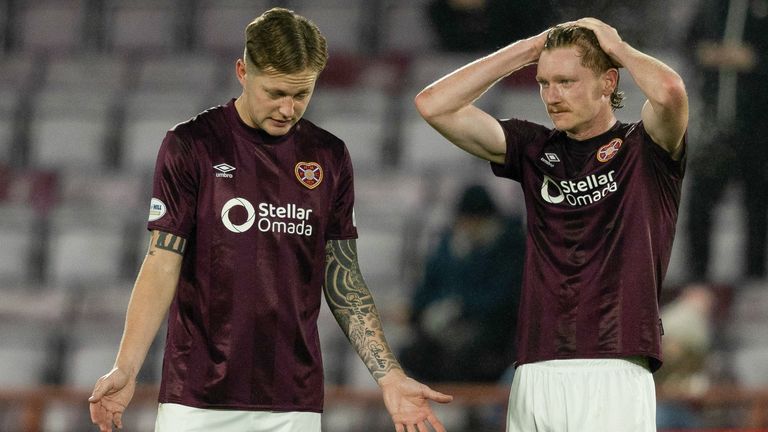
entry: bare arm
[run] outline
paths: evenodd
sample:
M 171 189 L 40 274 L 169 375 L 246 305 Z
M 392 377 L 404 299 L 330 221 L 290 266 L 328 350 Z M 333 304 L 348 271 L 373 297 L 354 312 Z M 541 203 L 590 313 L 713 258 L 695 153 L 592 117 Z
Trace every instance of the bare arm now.
M 641 115 L 646 130 L 654 141 L 668 152 L 674 160 L 681 157 L 683 138 L 688 125 L 689 110 L 687 93 L 682 78 L 671 68 L 659 60 L 635 49 L 621 39 L 615 29 L 600 21 L 593 18 L 584 18 L 574 23 L 589 29 L 595 33 L 602 48 L 612 59 L 627 69 L 647 99 L 643 107 Z
M 500 50 L 465 66 L 440 79 L 420 92 L 415 99 L 416 106 L 423 118 L 439 132 L 458 147 L 480 158 L 503 164 L 506 150 L 505 138 L 502 128 L 492 116 L 473 105 L 488 89 L 501 79 L 526 65 L 536 62 L 542 50 L 546 36 L 545 32 L 531 38 L 519 41 Z
M 127 311 L 124 331 L 118 354 L 113 369 L 97 381 L 89 401 L 92 421 L 99 426 L 101 431 L 110 431 L 113 424 L 122 427 L 122 414 L 132 397 L 137 375 L 143 363 L 149 348 L 170 306 L 178 281 L 186 240 L 172 234 L 153 230 L 148 251 L 135 283 Z

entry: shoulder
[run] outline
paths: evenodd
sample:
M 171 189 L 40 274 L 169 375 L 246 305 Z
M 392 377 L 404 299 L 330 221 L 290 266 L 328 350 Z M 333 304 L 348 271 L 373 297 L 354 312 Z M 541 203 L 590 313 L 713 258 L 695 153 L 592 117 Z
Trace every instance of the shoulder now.
M 525 120 L 512 118 L 498 120 L 504 132 L 507 143 L 518 141 L 527 146 L 533 145 L 537 142 L 543 144 L 561 134 L 558 130 L 536 123 Z
M 302 118 L 296 125 L 296 133 L 298 134 L 303 138 L 311 138 L 330 145 L 343 145 L 343 141 L 339 138 L 329 131 L 319 126 L 306 118 Z
M 207 109 L 183 122 L 178 123 L 171 128 L 168 132 L 180 138 L 194 138 L 200 135 L 207 133 L 212 129 L 216 129 L 219 124 L 226 122 L 226 107 L 219 105 Z
M 346 157 L 347 151 L 346 145 L 344 141 L 329 131 L 321 127 L 309 120 L 302 118 L 296 125 L 296 137 L 301 140 L 303 144 L 313 146 L 324 151 L 330 151 L 335 157 Z

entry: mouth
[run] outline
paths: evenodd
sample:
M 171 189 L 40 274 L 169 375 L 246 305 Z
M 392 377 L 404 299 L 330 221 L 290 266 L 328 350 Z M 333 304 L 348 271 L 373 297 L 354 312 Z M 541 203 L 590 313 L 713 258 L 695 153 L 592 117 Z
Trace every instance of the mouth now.
M 284 120 L 280 120 L 272 118 L 269 119 L 278 126 L 282 127 L 287 126 L 289 126 L 291 123 L 291 119 Z

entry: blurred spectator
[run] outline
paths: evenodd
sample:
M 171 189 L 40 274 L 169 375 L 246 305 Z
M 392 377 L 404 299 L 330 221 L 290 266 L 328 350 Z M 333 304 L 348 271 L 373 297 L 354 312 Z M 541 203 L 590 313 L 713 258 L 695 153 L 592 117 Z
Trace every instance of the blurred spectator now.
M 524 237 L 521 220 L 503 217 L 486 189 L 482 186 L 470 186 L 461 195 L 454 223 L 441 236 L 436 248 L 429 254 L 423 279 L 412 300 L 411 321 L 416 334 L 414 342 L 403 351 L 401 360 L 404 368 L 418 379 L 435 382 L 442 381 L 496 381 L 510 365 L 514 359 L 513 341 L 520 289 L 524 251 Z
M 692 63 L 698 66 L 702 81 L 701 95 L 704 107 L 702 111 L 702 141 L 691 162 L 692 178 L 688 221 L 693 280 L 707 280 L 711 249 L 712 212 L 729 183 L 738 182 L 743 189 L 743 201 L 747 219 L 746 246 L 746 278 L 761 278 L 766 276 L 766 243 L 768 219 L 768 136 L 761 129 L 768 121 L 768 111 L 764 108 L 768 95 L 768 31 L 768 2 L 743 0 L 702 0 L 699 13 L 691 32 L 690 45 L 695 47 Z
M 661 394 L 668 396 L 695 396 L 704 392 L 710 384 L 706 366 L 710 351 L 713 335 L 712 326 L 715 295 L 707 285 L 694 284 L 684 288 L 678 297 L 662 309 L 661 313 L 664 329 L 664 335 L 662 339 L 662 349 L 664 353 L 664 365 L 655 375 L 655 380 Z M 701 427 L 701 423 L 694 410 L 685 404 L 661 399 L 657 406 L 657 425 L 658 429 L 671 428 L 688 428 Z
M 554 23 L 553 10 L 548 0 L 532 2 L 513 0 L 433 0 L 428 5 L 428 15 L 439 42 L 439 48 L 445 51 L 454 52 L 488 51 L 495 50 L 515 41 L 543 31 Z

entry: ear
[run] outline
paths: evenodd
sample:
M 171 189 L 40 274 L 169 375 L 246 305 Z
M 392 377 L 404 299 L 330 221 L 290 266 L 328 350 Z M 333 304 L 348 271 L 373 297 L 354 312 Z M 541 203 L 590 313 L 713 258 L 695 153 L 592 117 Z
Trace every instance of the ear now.
M 236 75 L 239 82 L 244 86 L 244 82 L 247 74 L 246 65 L 243 59 L 238 59 L 236 62 Z
M 610 96 L 616 89 L 618 85 L 619 79 L 619 72 L 617 68 L 612 68 L 603 73 L 603 87 L 602 91 L 605 96 Z

